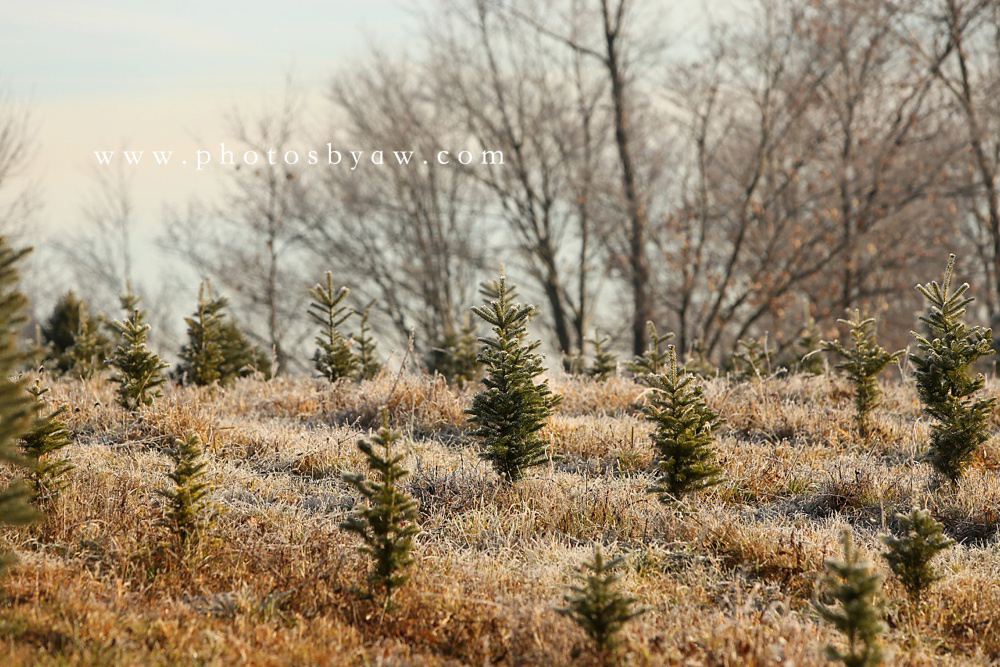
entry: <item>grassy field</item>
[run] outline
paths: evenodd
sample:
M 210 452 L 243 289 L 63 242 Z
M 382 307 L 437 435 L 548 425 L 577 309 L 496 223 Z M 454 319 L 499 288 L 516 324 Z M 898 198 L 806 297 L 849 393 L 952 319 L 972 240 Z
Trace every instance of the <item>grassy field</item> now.
M 598 663 L 584 634 L 557 612 L 568 584 L 599 540 L 608 554 L 628 557 L 620 585 L 651 608 L 625 630 L 624 665 L 819 665 L 825 643 L 839 641 L 811 606 L 825 557 L 840 556 L 839 532 L 851 525 L 858 545 L 886 577 L 889 665 L 986 665 L 1000 661 L 1000 559 L 995 544 L 1000 496 L 998 439 L 990 439 L 957 489 L 934 487 L 931 467 L 920 461 L 929 433 L 912 385 L 888 379 L 885 403 L 876 417 L 877 436 L 865 445 L 854 436 L 849 385 L 839 377 L 794 377 L 738 383 L 717 379 L 706 383 L 705 398 L 727 419 L 719 432 L 717 456 L 726 481 L 672 509 L 645 491 L 652 481 L 650 431 L 639 410 L 645 389 L 629 380 L 554 378 L 549 382 L 563 400 L 545 432 L 559 458 L 510 489 L 481 460 L 463 430 L 471 395 L 429 377 L 406 377 L 332 385 L 310 380 L 244 380 L 226 391 L 171 387 L 152 409 L 130 418 L 113 403 L 113 386 L 104 381 L 54 381 L 51 397 L 71 407 L 66 419 L 75 436 L 68 487 L 41 522 L 6 534 L 20 561 L 2 582 L 0 664 L 5 665 L 589 665 Z M 337 527 L 359 500 L 339 475 L 365 469 L 355 440 L 371 433 L 381 405 L 404 435 L 406 490 L 420 502 L 415 572 L 388 615 L 353 592 L 368 570 L 354 537 Z M 163 448 L 191 430 L 204 441 L 216 517 L 196 551 L 181 559 L 168 546 L 160 526 L 169 462 Z M 908 610 L 902 588 L 887 570 L 879 537 L 893 529 L 895 512 L 925 505 L 959 543 L 934 561 L 945 574 L 919 610 Z

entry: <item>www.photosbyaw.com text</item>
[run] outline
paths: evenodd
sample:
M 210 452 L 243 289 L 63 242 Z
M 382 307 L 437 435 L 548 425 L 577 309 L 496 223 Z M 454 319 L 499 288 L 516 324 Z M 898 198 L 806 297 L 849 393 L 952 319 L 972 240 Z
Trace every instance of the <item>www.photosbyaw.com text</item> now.
M 339 151 L 329 142 L 324 149 L 303 151 L 270 149 L 266 151 L 249 150 L 243 151 L 226 149 L 223 142 L 217 151 L 199 149 L 194 152 L 193 161 L 183 157 L 178 159 L 183 167 L 193 163 L 195 171 L 202 171 L 211 166 L 297 165 L 346 167 L 353 171 L 360 167 L 394 165 L 402 166 L 435 164 L 445 166 L 457 164 L 463 166 L 478 165 L 499 166 L 504 164 L 503 152 L 498 150 L 460 151 L 439 150 L 429 157 L 415 156 L 415 150 L 359 150 Z M 137 167 L 142 165 L 167 166 L 178 161 L 172 150 L 94 150 L 98 166 L 108 166 L 117 161 L 129 166 Z

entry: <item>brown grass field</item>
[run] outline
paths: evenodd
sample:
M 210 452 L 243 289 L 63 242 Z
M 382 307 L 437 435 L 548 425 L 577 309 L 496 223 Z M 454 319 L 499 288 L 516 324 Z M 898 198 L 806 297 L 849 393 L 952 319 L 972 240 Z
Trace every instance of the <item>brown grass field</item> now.
M 596 541 L 628 560 L 620 584 L 651 608 L 625 629 L 622 665 L 824 665 L 824 644 L 841 641 L 811 606 L 825 558 L 840 555 L 839 532 L 851 525 L 858 545 L 884 575 L 888 603 L 886 642 L 890 665 L 985 665 L 1000 662 L 1000 558 L 996 547 L 1000 502 L 1000 439 L 989 440 L 958 487 L 935 488 L 931 468 L 921 460 L 929 430 L 911 384 L 892 368 L 874 439 L 862 444 L 853 433 L 850 386 L 837 376 L 706 382 L 706 399 L 726 420 L 719 432 L 717 454 L 726 481 L 671 509 L 650 494 L 652 449 L 640 410 L 644 388 L 622 377 L 602 382 L 558 376 L 549 383 L 564 399 L 545 431 L 558 458 L 507 489 L 462 432 L 473 390 L 456 391 L 439 379 L 406 376 L 332 385 L 315 380 L 244 380 L 228 391 L 170 387 L 155 406 L 132 418 L 115 405 L 108 381 L 53 381 L 51 400 L 70 405 L 67 421 L 74 434 L 68 487 L 40 523 L 3 533 L 20 561 L 0 582 L 0 665 L 598 665 L 583 631 L 554 611 Z M 365 469 L 355 440 L 371 434 L 380 405 L 388 405 L 392 426 L 403 431 L 408 492 L 420 502 L 415 573 L 388 614 L 354 593 L 368 569 L 355 537 L 337 527 L 359 500 L 339 474 Z M 165 446 L 191 430 L 204 441 L 216 517 L 195 551 L 181 558 L 165 545 L 162 498 L 154 492 L 167 486 Z M 880 536 L 893 529 L 895 512 L 926 506 L 959 543 L 934 561 L 946 575 L 913 610 L 881 557 Z

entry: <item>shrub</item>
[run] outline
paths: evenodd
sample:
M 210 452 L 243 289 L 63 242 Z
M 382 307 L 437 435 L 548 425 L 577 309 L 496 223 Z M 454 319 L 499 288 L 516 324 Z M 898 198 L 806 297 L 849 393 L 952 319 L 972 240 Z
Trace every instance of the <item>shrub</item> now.
M 648 490 L 660 494 L 659 499 L 665 503 L 674 502 L 684 494 L 718 484 L 721 471 L 714 463 L 713 442 L 715 429 L 721 421 L 719 415 L 706 405 L 702 395 L 703 388 L 695 383 L 695 376 L 678 370 L 674 346 L 668 346 L 665 373 L 646 376 L 645 381 L 652 390 L 650 403 L 644 410 L 647 419 L 657 426 L 651 437 L 658 454 L 654 465 L 659 475 L 654 486 Z
M 169 366 L 161 361 L 158 355 L 147 348 L 145 338 L 151 326 L 143 322 L 146 313 L 138 308 L 138 298 L 129 292 L 121 297 L 122 307 L 126 310 L 127 316 L 123 322 L 115 320 L 112 325 L 120 334 L 121 340 L 108 363 L 118 371 L 110 379 L 119 385 L 117 391 L 117 403 L 131 413 L 143 406 L 150 406 L 161 394 L 158 388 L 165 380 L 161 372 Z
M 182 548 L 195 541 L 208 522 L 206 498 L 212 487 L 204 480 L 206 464 L 203 460 L 198 436 L 190 432 L 184 439 L 175 439 L 173 447 L 167 452 L 174 465 L 173 469 L 167 476 L 174 483 L 172 488 L 158 490 L 157 493 L 167 499 L 167 510 L 160 524 L 168 529 L 175 536 Z
M 561 399 L 553 394 L 545 381 L 537 385 L 533 380 L 544 372 L 541 355 L 535 352 L 540 342 L 525 343 L 527 323 L 534 311 L 534 306 L 511 303 L 511 291 L 507 286 L 505 277 L 501 276 L 497 283 L 484 286 L 483 292 L 488 298 L 487 305 L 474 307 L 473 312 L 492 326 L 494 336 L 480 339 L 484 346 L 477 359 L 485 365 L 487 374 L 483 381 L 485 388 L 474 396 L 471 408 L 466 411 L 474 428 L 471 433 L 482 441 L 485 450 L 480 455 L 491 463 L 506 482 L 513 483 L 522 477 L 526 468 L 543 464 L 547 460 L 545 443 L 537 434 Z M 489 299 L 495 293 L 496 299 Z
M 19 290 L 17 264 L 27 253 L 28 249 L 16 250 L 11 248 L 6 237 L 0 235 L 0 460 L 23 470 L 30 470 L 30 462 L 25 460 L 18 449 L 18 440 L 31 429 L 34 416 L 35 402 L 26 390 L 26 379 L 14 376 L 24 360 L 24 354 L 20 348 L 18 335 L 26 319 L 24 312 L 27 300 Z M 16 480 L 0 492 L 0 525 L 16 525 L 28 523 L 37 516 L 36 510 L 30 505 L 31 489 L 21 480 Z M 0 557 L 0 567 L 7 566 L 13 558 L 3 553 Z
M 377 587 L 384 591 L 383 610 L 388 607 L 392 593 L 407 582 L 410 576 L 407 571 L 414 563 L 412 555 L 413 539 L 419 532 L 417 525 L 417 502 L 399 489 L 399 482 L 409 474 L 400 464 L 404 455 L 393 453 L 393 445 L 400 437 L 400 432 L 389 429 L 387 413 L 384 408 L 381 412 L 382 426 L 378 435 L 370 442 L 359 438 L 358 447 L 366 456 L 369 469 L 374 474 L 375 480 L 369 480 L 365 474 L 349 474 L 342 477 L 365 497 L 366 507 L 355 512 L 344 522 L 340 524 L 341 528 L 359 535 L 365 544 L 359 550 L 373 559 L 374 564 L 369 576 L 369 596 L 373 596 Z
M 900 580 L 912 602 L 918 605 L 924 591 L 941 578 L 930 563 L 937 553 L 952 546 L 956 542 L 943 536 L 941 524 L 933 519 L 928 511 L 914 508 L 909 515 L 897 514 L 902 537 L 886 536 L 882 538 L 889 550 L 883 554 L 892 571 Z
M 345 286 L 334 292 L 331 272 L 324 273 L 326 285 L 317 284 L 308 292 L 313 299 L 309 306 L 309 314 L 315 322 L 322 327 L 315 340 L 317 348 L 314 354 L 314 368 L 331 383 L 343 378 L 353 378 L 358 371 L 358 362 L 351 350 L 353 340 L 344 338 L 338 328 L 355 312 L 342 303 L 349 293 L 349 289 Z
M 582 583 L 570 587 L 570 593 L 564 596 L 567 607 L 556 610 L 561 614 L 574 620 L 595 644 L 596 649 L 610 661 L 619 643 L 618 636 L 626 623 L 646 612 L 646 608 L 639 606 L 637 598 L 625 595 L 617 590 L 618 575 L 613 572 L 623 560 L 622 556 L 606 562 L 600 545 L 596 545 L 593 560 L 585 563 L 587 573 L 575 577 Z
M 846 349 L 838 340 L 822 342 L 823 350 L 834 353 L 845 360 L 836 365 L 836 369 L 845 371 L 854 388 L 855 420 L 859 433 L 863 438 L 867 438 L 871 429 L 870 419 L 872 411 L 880 404 L 881 390 L 876 377 L 890 364 L 902 357 L 903 351 L 890 353 L 877 344 L 874 331 L 875 318 L 862 319 L 859 310 L 855 309 L 852 320 L 841 319 L 837 321 L 850 327 L 850 332 L 853 342 L 852 349 Z
M 977 326 L 969 328 L 961 320 L 973 298 L 964 296 L 969 287 L 967 283 L 952 291 L 952 279 L 955 257 L 951 254 L 942 285 L 936 281 L 916 287 L 930 303 L 930 311 L 919 318 L 928 328 L 928 336 L 912 332 L 918 343 L 919 354 L 913 357 L 914 371 L 918 394 L 925 406 L 925 412 L 936 420 L 931 429 L 930 461 L 938 472 L 954 484 L 961 476 L 974 450 L 988 439 L 988 424 L 996 398 L 974 399 L 974 395 L 984 387 L 985 379 L 982 374 L 972 377 L 969 371 L 972 364 L 981 357 L 994 353 L 991 347 L 992 333 L 990 329 Z
M 879 574 L 872 572 L 872 563 L 860 560 L 859 552 L 854 546 L 850 529 L 845 529 L 842 535 L 844 560 L 829 559 L 825 561 L 826 572 L 821 583 L 826 589 L 826 596 L 834 602 L 830 605 L 816 601 L 815 606 L 821 617 L 846 636 L 848 645 L 845 653 L 831 645 L 827 645 L 826 652 L 829 659 L 842 661 L 847 667 L 874 667 L 881 664 L 883 656 L 878 639 L 885 626 L 882 621 L 884 603 L 881 590 L 882 582 Z
M 42 386 L 40 379 L 36 379 L 34 385 L 27 390 L 33 397 L 35 414 L 33 428 L 21 437 L 21 448 L 25 456 L 32 461 L 32 470 L 27 477 L 35 500 L 42 503 L 52 503 L 65 486 L 62 476 L 74 468 L 67 459 L 58 456 L 59 451 L 71 443 L 70 433 L 61 417 L 67 406 L 61 406 L 52 412 L 44 414 L 48 403 L 41 397 L 50 390 Z
M 662 373 L 664 367 L 668 362 L 668 354 L 659 348 L 675 336 L 671 331 L 659 336 L 654 323 L 650 321 L 647 324 L 649 342 L 647 348 L 641 356 L 637 356 L 629 365 L 629 370 L 634 374 L 640 377 L 650 374 Z

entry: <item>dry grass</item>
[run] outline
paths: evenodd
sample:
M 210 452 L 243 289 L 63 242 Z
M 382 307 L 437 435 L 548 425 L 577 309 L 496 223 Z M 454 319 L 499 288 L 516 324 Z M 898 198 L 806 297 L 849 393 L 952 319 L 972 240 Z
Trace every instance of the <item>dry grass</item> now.
M 835 377 L 767 379 L 738 384 L 717 378 L 706 385 L 706 399 L 727 419 L 719 434 L 718 457 L 727 474 L 724 483 L 669 509 L 647 492 L 653 453 L 641 411 L 643 388 L 621 377 L 600 382 L 557 377 L 552 386 L 565 400 L 545 430 L 557 457 L 513 488 L 503 486 L 462 431 L 472 391 L 458 392 L 429 377 L 383 377 L 371 382 L 330 385 L 308 380 L 243 381 L 228 391 L 169 387 L 163 400 L 134 419 L 114 406 L 111 386 L 103 382 L 56 381 L 51 396 L 70 405 L 69 425 L 75 435 L 69 486 L 41 523 L 4 534 L 21 560 L 2 582 L 0 665 L 596 665 L 582 632 L 555 612 L 572 574 L 599 540 L 610 554 L 628 556 L 622 584 L 652 609 L 628 628 L 624 663 L 638 665 L 821 665 L 823 644 L 836 639 L 810 607 L 824 558 L 838 553 L 838 531 L 852 525 L 859 545 L 886 576 L 890 605 L 888 640 L 894 665 L 986 665 L 1000 661 L 1000 557 L 995 554 L 1000 519 L 999 442 L 990 440 L 959 487 L 935 488 L 930 468 L 920 460 L 928 430 L 911 387 L 888 382 L 874 437 L 863 443 L 853 433 L 849 386 Z M 387 615 L 354 593 L 368 566 L 339 524 L 358 500 L 339 475 L 364 467 L 354 441 L 371 432 L 380 405 L 388 405 L 393 426 L 404 431 L 408 491 L 421 502 L 416 572 Z M 167 485 L 165 445 L 190 430 L 205 441 L 216 519 L 195 550 L 180 554 L 156 523 L 164 510 L 155 490 Z M 909 609 L 881 558 L 879 536 L 895 526 L 894 514 L 916 504 L 928 507 L 960 544 L 939 558 L 945 577 L 931 592 L 923 609 Z

